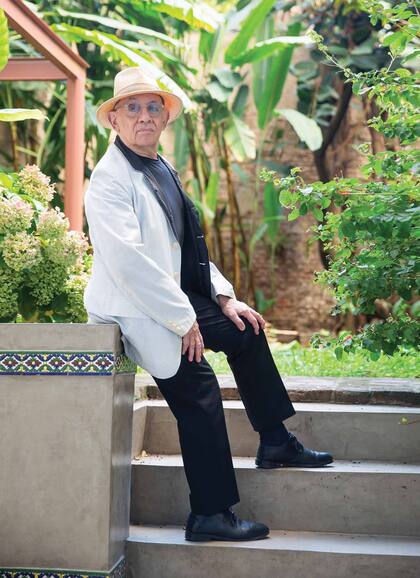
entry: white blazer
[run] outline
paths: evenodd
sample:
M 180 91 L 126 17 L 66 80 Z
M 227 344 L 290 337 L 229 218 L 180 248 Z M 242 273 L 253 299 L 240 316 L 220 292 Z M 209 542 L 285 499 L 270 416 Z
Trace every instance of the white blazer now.
M 93 171 L 84 197 L 85 211 L 93 253 L 92 273 L 84 293 L 84 304 L 88 314 L 129 318 L 136 321 L 136 328 L 141 336 L 135 344 L 137 351 L 135 362 L 155 376 L 162 378 L 170 377 L 176 373 L 181 361 L 182 338 L 189 330 L 196 319 L 196 314 L 187 296 L 180 287 L 181 247 L 150 183 L 143 173 L 134 169 L 115 144 L 111 144 Z M 214 264 L 210 261 L 211 287 L 212 299 L 217 302 L 216 296 L 220 294 L 235 297 L 233 286 L 221 273 Z

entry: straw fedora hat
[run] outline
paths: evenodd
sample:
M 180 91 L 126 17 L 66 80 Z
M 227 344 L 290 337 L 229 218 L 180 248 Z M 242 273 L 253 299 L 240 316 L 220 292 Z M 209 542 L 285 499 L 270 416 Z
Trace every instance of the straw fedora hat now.
M 174 121 L 182 111 L 183 107 L 182 100 L 176 95 L 168 91 L 161 89 L 155 79 L 145 74 L 140 67 L 129 67 L 116 74 L 114 81 L 114 96 L 101 104 L 97 110 L 96 115 L 98 122 L 106 128 L 112 128 L 111 124 L 108 119 L 108 112 L 113 109 L 118 100 L 126 97 L 144 93 L 152 93 L 161 95 L 164 100 L 165 106 L 169 113 L 168 123 Z

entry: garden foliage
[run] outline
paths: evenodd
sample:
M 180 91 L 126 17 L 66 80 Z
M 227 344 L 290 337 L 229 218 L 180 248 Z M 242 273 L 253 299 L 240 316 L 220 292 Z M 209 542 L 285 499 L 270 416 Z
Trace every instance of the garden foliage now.
M 334 346 L 337 358 L 360 347 L 370 352 L 371 359 L 377 359 L 382 352 L 390 354 L 408 347 L 418 347 L 420 334 L 418 293 L 420 285 L 419 266 L 419 167 L 420 151 L 414 147 L 420 132 L 419 116 L 420 96 L 418 88 L 419 74 L 409 70 L 408 63 L 416 54 L 417 37 L 420 20 L 417 5 L 407 2 L 379 10 L 379 2 L 363 1 L 362 7 L 369 8 L 373 25 L 380 20 L 384 26 L 382 44 L 389 47 L 390 58 L 387 68 L 355 73 L 351 68 L 344 66 L 331 55 L 321 36 L 313 32 L 313 37 L 320 50 L 330 62 L 342 70 L 347 82 L 351 82 L 353 93 L 375 99 L 380 113 L 369 120 L 369 125 L 394 142 L 387 150 L 372 154 L 370 142 L 357 146 L 359 152 L 366 157 L 366 162 L 361 168 L 362 178 L 335 178 L 327 182 L 305 183 L 301 176 L 299 167 L 294 167 L 288 176 L 282 178 L 273 171 L 263 170 L 261 177 L 279 187 L 279 202 L 290 210 L 288 221 L 311 212 L 318 222 L 311 229 L 313 233 L 312 240 L 322 239 L 330 251 L 329 269 L 316 273 L 316 281 L 330 287 L 336 298 L 335 314 L 349 311 L 366 315 L 372 322 L 367 324 L 355 335 L 343 334 L 334 339 L 314 335 L 311 342 L 316 346 Z M 378 304 L 386 312 L 384 320 L 378 317 Z
M 54 186 L 50 184 L 50 179 L 42 173 L 36 165 L 27 165 L 18 173 L 10 174 L 0 173 L 0 322 L 86 322 L 87 316 L 83 303 L 84 290 L 88 281 L 91 257 L 87 252 L 89 245 L 84 233 L 68 230 L 69 221 L 57 207 L 51 209 L 48 205 L 54 195 Z

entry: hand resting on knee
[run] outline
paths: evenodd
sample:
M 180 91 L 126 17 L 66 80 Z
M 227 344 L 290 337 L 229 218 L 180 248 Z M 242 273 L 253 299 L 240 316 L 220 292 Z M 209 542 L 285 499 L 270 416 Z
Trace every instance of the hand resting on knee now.
M 204 349 L 204 342 L 200 331 L 199 326 L 197 321 L 195 321 L 191 328 L 182 338 L 182 354 L 188 351 L 188 357 L 189 361 L 192 361 L 195 355 L 195 360 L 199 363 L 201 360 L 202 353 Z

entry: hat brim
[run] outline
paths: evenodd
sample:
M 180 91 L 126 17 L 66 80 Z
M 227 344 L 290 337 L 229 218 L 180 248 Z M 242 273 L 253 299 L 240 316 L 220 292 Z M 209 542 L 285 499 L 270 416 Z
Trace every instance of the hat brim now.
M 183 109 L 183 104 L 181 99 L 174 94 L 164 90 L 152 89 L 139 90 L 137 89 L 119 96 L 114 97 L 106 101 L 99 106 L 96 112 L 96 117 L 99 123 L 105 128 L 112 129 L 112 126 L 108 118 L 108 114 L 114 107 L 118 101 L 131 96 L 147 93 L 151 93 L 161 95 L 164 100 L 165 106 L 169 113 L 168 124 L 174 121 L 181 113 Z

